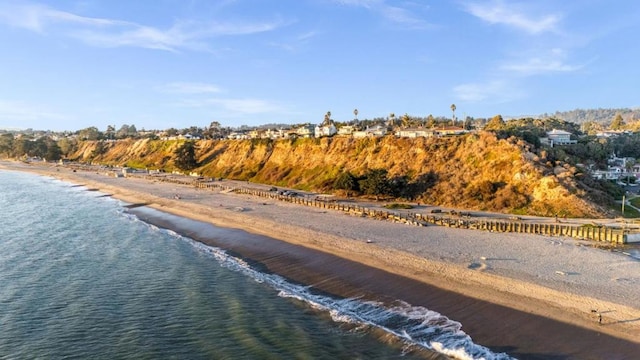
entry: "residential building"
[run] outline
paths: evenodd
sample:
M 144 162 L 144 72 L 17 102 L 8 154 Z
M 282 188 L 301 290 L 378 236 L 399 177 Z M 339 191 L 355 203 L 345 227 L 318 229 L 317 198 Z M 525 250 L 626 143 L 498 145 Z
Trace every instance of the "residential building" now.
M 369 128 L 364 129 L 366 130 L 360 131 L 355 131 L 351 134 L 354 138 L 375 137 L 380 137 L 385 136 L 387 132 L 387 128 L 385 126 L 377 125 L 376 126 Z
M 333 123 L 328 124 L 330 125 L 325 125 L 321 126 L 319 125 L 315 127 L 314 131 L 315 133 L 315 137 L 329 137 L 334 135 L 337 133 L 337 129 Z
M 551 131 L 547 132 L 547 137 L 540 139 L 541 143 L 546 144 L 552 147 L 556 145 L 569 145 L 576 144 L 578 140 L 571 140 L 572 133 L 562 130 L 554 129 Z
M 308 124 L 306 124 L 301 126 L 296 129 L 296 135 L 300 137 L 307 138 L 316 136 L 315 135 L 315 129 L 314 125 Z
M 407 129 L 402 129 L 395 132 L 395 135 L 398 137 L 414 138 L 421 137 L 432 137 L 435 135 L 435 131 L 433 129 L 417 128 L 405 128 Z

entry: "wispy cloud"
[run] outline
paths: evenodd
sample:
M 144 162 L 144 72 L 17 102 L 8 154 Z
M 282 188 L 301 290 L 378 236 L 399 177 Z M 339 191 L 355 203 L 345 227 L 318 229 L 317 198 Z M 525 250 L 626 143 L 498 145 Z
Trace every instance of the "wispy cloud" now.
M 252 23 L 214 22 L 178 21 L 166 29 L 113 19 L 86 17 L 54 9 L 44 5 L 17 2 L 0 5 L 0 22 L 13 27 L 21 28 L 36 32 L 65 36 L 78 39 L 92 46 L 107 47 L 137 47 L 162 50 L 175 52 L 183 49 L 203 51 L 210 50 L 207 44 L 207 40 L 217 36 L 244 35 L 271 31 L 285 24 L 279 18 L 275 21 Z
M 555 14 L 547 14 L 536 17 L 526 12 L 523 7 L 513 3 L 507 3 L 502 0 L 495 0 L 488 2 L 481 2 L 467 3 L 465 6 L 466 11 L 475 16 L 491 24 L 501 24 L 517 28 L 531 34 L 537 34 L 545 32 L 556 31 L 562 16 Z
M 198 94 L 217 93 L 224 92 L 221 88 L 217 86 L 212 84 L 202 83 L 178 82 L 170 83 L 158 87 L 157 90 L 161 92 L 179 94 Z
M 454 89 L 455 96 L 462 101 L 475 103 L 480 102 L 503 103 L 524 97 L 525 95 L 522 91 L 515 89 L 509 82 L 502 80 L 494 80 L 484 83 L 470 83 L 458 85 Z
M 308 31 L 310 32 L 303 33 L 297 36 L 285 40 L 280 42 L 270 42 L 269 45 L 287 50 L 287 51 L 294 52 L 298 50 L 310 42 L 312 38 L 316 37 L 319 33 L 316 31 Z
M 406 7 L 394 6 L 387 4 L 385 0 L 332 0 L 336 3 L 347 6 L 355 6 L 364 8 L 374 12 L 391 22 L 404 25 L 413 28 L 423 28 L 431 26 L 427 21 L 418 17 Z
M 46 27 L 52 26 L 58 24 L 72 24 L 96 27 L 101 27 L 118 25 L 120 22 L 111 20 L 78 16 L 70 13 L 56 10 L 40 4 L 18 3 L 6 3 L 0 5 L 0 22 L 4 23 L 11 26 L 25 29 L 37 32 L 43 32 Z
M 561 49 L 556 48 L 551 50 L 548 54 L 527 57 L 524 61 L 517 63 L 513 62 L 502 66 L 501 69 L 524 76 L 529 76 L 548 73 L 573 72 L 582 68 L 582 65 L 571 65 L 566 63 L 566 52 Z

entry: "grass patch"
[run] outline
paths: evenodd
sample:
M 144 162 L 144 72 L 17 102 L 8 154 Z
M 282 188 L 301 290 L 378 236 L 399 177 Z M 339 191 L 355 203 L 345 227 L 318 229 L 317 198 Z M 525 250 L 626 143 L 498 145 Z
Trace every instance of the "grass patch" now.
M 622 208 L 621 204 L 616 204 L 612 206 L 609 207 L 624 218 L 640 218 L 640 212 L 634 208 L 630 206 L 625 206 L 624 209 L 624 213 L 622 213 Z
M 635 207 L 640 208 L 640 197 L 636 197 L 630 200 L 629 199 L 630 204 Z
M 413 209 L 413 206 L 408 204 L 396 203 L 390 203 L 392 204 L 388 204 L 384 205 L 384 208 L 389 209 Z
M 634 208 L 633 208 L 629 206 L 625 206 L 623 217 L 626 218 L 636 218 L 640 217 L 640 212 Z

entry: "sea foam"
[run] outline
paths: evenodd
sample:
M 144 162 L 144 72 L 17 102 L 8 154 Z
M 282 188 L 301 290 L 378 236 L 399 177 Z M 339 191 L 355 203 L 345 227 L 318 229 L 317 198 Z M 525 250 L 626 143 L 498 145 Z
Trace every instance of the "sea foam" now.
M 471 359 L 500 360 L 513 358 L 504 353 L 495 353 L 483 346 L 474 343 L 470 337 L 462 331 L 462 325 L 437 312 L 418 306 L 399 301 L 394 306 L 387 306 L 379 302 L 367 301 L 356 298 L 336 298 L 314 291 L 313 287 L 293 283 L 276 274 L 269 274 L 258 271 L 245 261 L 230 255 L 222 249 L 204 244 L 167 229 L 162 229 L 150 224 L 146 224 L 156 231 L 160 231 L 188 243 L 199 251 L 212 257 L 223 267 L 242 273 L 257 282 L 267 284 L 278 292 L 279 296 L 298 300 L 317 310 L 326 311 L 335 322 L 351 324 L 361 328 L 372 327 L 380 329 L 396 337 L 411 346 L 417 346 L 446 355 L 452 358 L 464 360 Z M 124 213 L 126 217 L 133 221 L 139 221 L 135 215 Z

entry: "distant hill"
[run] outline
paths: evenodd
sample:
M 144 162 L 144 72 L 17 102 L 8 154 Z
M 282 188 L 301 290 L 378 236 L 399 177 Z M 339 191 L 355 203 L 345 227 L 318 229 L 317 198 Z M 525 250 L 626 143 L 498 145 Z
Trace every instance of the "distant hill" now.
M 624 120 L 627 122 L 640 119 L 640 108 L 631 109 L 631 108 L 600 108 L 596 109 L 577 109 L 569 111 L 558 111 L 552 114 L 548 114 L 546 113 L 539 116 L 542 118 L 555 117 L 570 122 L 580 124 L 591 121 L 603 124 L 608 124 L 614 119 L 617 114 L 621 114 Z

